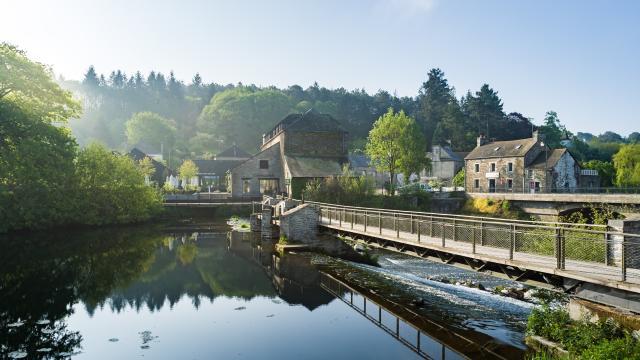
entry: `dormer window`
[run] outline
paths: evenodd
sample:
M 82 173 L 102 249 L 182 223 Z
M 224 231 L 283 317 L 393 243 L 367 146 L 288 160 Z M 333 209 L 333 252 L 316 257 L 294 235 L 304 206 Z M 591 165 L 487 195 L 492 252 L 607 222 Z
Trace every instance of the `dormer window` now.
M 517 150 L 521 148 L 522 146 L 523 145 L 519 144 L 514 148 Z
M 495 148 L 494 147 L 494 151 L 498 151 L 501 147 L 499 146 Z

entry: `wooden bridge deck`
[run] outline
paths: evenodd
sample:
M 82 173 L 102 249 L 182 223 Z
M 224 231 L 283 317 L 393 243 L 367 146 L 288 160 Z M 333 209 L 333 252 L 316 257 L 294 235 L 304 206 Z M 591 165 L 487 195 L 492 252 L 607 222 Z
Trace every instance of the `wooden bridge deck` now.
M 373 238 L 385 241 L 396 247 L 406 247 L 414 249 L 418 254 L 422 250 L 434 250 L 440 252 L 504 266 L 510 266 L 522 270 L 534 271 L 543 274 L 548 274 L 575 280 L 633 292 L 640 293 L 640 270 L 627 268 L 626 272 L 625 281 L 621 281 L 621 268 L 617 266 L 609 266 L 603 263 L 565 259 L 563 269 L 558 268 L 558 259 L 554 256 L 547 256 L 515 251 L 511 252 L 509 248 L 493 247 L 465 241 L 455 241 L 449 238 L 438 237 L 406 231 L 381 227 L 377 224 L 372 224 L 365 229 L 365 225 L 356 221 L 339 221 L 334 217 L 330 219 L 325 211 L 320 218 L 320 226 L 340 232 L 363 238 Z

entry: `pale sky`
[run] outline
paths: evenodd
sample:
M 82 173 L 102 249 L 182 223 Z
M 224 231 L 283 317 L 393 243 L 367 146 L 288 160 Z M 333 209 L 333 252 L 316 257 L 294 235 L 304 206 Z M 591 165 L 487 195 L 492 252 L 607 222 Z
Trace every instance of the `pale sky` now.
M 640 128 L 640 1 L 539 0 L 535 1 L 497 0 L 271 0 L 267 1 L 141 0 L 94 1 L 90 0 L 0 0 L 0 40 L 11 43 L 26 51 L 32 59 L 52 66 L 55 72 L 69 79 L 80 79 L 90 64 L 106 76 L 112 69 L 123 69 L 128 75 L 140 70 L 147 74 L 151 69 L 168 74 L 172 69 L 178 78 L 188 82 L 197 71 L 207 82 L 286 86 L 297 84 L 306 87 L 316 82 L 325 87 L 363 88 L 372 93 L 384 89 L 402 96 L 415 96 L 430 68 L 440 67 L 459 96 L 486 83 L 499 92 L 507 112 L 518 111 L 540 124 L 547 110 L 555 110 L 570 130 L 597 133 L 611 130 L 625 135 Z

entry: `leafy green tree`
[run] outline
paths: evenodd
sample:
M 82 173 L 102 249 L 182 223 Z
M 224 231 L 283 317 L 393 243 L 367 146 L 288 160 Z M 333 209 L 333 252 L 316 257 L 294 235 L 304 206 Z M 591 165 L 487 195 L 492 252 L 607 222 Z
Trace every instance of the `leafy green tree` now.
M 632 133 L 628 135 L 627 140 L 626 138 L 627 143 L 633 144 L 638 143 L 640 143 L 640 133 L 638 132 L 632 132 Z
M 228 146 L 234 142 L 240 147 L 250 151 L 257 150 L 262 134 L 268 131 L 280 120 L 289 113 L 291 106 L 288 98 L 282 92 L 275 90 L 256 91 L 245 87 L 241 87 L 216 94 L 211 101 L 203 110 L 198 121 L 198 131 L 202 133 L 208 133 L 223 141 L 224 145 Z
M 428 164 L 425 151 L 425 140 L 414 119 L 407 116 L 402 110 L 396 114 L 390 107 L 387 112 L 376 121 L 373 128 L 370 132 L 365 151 L 370 158 L 373 165 L 381 172 L 389 172 L 392 192 L 395 186 L 394 181 L 397 173 L 403 173 L 408 180 L 410 174 L 419 172 Z
M 29 60 L 24 52 L 6 43 L 0 43 L 0 100 L 12 102 L 19 105 L 23 111 L 27 111 L 33 116 L 37 116 L 43 121 L 50 123 L 65 124 L 69 118 L 79 116 L 81 108 L 79 103 L 72 98 L 70 93 L 60 88 L 53 78 L 51 70 L 43 65 Z
M 178 170 L 179 176 L 187 182 L 186 188 L 190 188 L 190 182 L 192 178 L 196 177 L 199 171 L 199 170 L 196 164 L 191 160 L 185 160 L 181 165 Z
M 465 174 L 465 170 L 463 167 L 454 177 L 452 180 L 452 185 L 455 187 L 464 187 Z
M 599 141 L 604 142 L 611 142 L 622 143 L 624 142 L 624 138 L 620 135 L 614 132 L 610 131 L 606 131 L 605 133 L 601 134 L 597 137 Z
M 155 173 L 155 167 L 151 158 L 149 157 L 145 157 L 139 161 L 138 162 L 138 167 L 141 173 L 144 175 L 146 184 L 147 183 L 151 182 L 150 181 L 151 176 Z
M 116 154 L 101 145 L 94 143 L 80 151 L 77 159 L 76 176 L 82 197 L 88 199 L 80 204 L 80 214 L 79 222 L 85 224 L 98 225 L 144 221 L 157 214 L 162 208 L 162 197 L 156 189 L 146 186 L 143 173 L 128 156 Z
M 560 142 L 562 138 L 566 131 L 566 128 L 560 122 L 558 115 L 555 111 L 547 111 L 544 121 L 544 125 L 539 128 L 540 133 L 544 136 L 544 140 L 547 146 L 553 149 L 560 147 Z
M 628 145 L 623 145 L 617 153 L 613 157 L 613 162 L 616 173 L 616 184 L 619 186 L 640 186 L 640 144 L 632 144 Z
M 175 134 L 176 130 L 171 121 L 157 114 L 150 112 L 135 113 L 126 124 L 126 131 L 127 141 L 130 146 L 134 146 L 141 143 L 146 145 L 152 147 L 152 151 L 158 151 L 163 147 L 170 150 L 174 145 L 175 141 Z

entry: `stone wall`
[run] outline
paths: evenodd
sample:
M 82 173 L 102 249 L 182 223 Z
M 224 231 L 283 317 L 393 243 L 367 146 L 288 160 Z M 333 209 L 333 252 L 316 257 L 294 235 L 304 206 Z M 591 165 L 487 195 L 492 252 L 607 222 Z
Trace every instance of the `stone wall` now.
M 280 146 L 277 144 L 263 151 L 231 170 L 231 191 L 232 197 L 258 197 L 262 195 L 260 191 L 260 179 L 277 179 L 279 184 L 279 192 L 285 191 L 282 163 L 280 153 Z M 260 160 L 268 160 L 268 169 L 260 169 Z M 249 180 L 249 192 L 244 192 L 244 180 Z
M 345 157 L 347 153 L 345 138 L 345 134 L 340 132 L 286 132 L 284 140 L 284 154 L 291 156 L 335 157 Z
M 489 192 L 489 178 L 485 175 L 491 171 L 491 163 L 497 164 L 495 168 L 499 178 L 495 178 L 497 191 L 504 192 L 507 188 L 507 180 L 512 178 L 512 192 L 523 192 L 524 166 L 524 161 L 523 157 L 507 157 L 505 158 L 494 158 L 471 160 L 466 160 L 465 181 L 465 189 L 469 192 Z M 513 171 L 507 171 L 509 162 L 513 163 Z M 479 188 L 474 188 L 474 180 L 479 179 Z M 475 164 L 479 164 L 479 171 L 475 172 Z
M 304 242 L 311 242 L 315 241 L 318 229 L 318 221 L 319 215 L 317 210 L 308 204 L 303 204 L 290 210 L 280 215 L 280 231 L 281 235 L 285 235 L 289 241 Z

